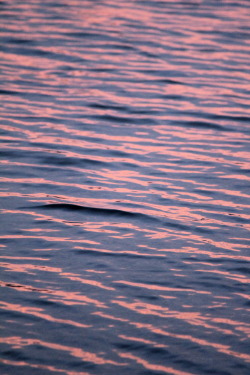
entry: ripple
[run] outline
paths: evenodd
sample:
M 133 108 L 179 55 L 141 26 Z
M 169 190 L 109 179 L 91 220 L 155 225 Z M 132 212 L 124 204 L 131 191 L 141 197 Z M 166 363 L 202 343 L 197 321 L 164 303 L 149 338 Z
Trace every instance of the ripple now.
M 41 206 L 33 206 L 32 208 L 44 209 L 46 210 L 57 209 L 69 211 L 74 211 L 83 212 L 87 214 L 98 214 L 108 216 L 119 216 L 130 217 L 139 216 L 139 214 L 134 214 L 136 213 L 115 209 L 100 208 L 94 207 L 86 207 L 73 204 L 54 203 L 56 204 L 43 205 Z
M 60 373 L 71 375 L 128 374 L 171 374 L 175 375 L 212 374 L 249 374 L 249 304 L 249 156 L 249 0 L 222 0 L 219 5 L 212 1 L 104 1 L 77 0 L 54 2 L 25 1 L 20 2 L 2 1 L 0 5 L 2 86 L 1 91 L 1 192 L 1 287 L 0 308 L 2 335 L 0 373 L 17 373 L 21 372 L 43 374 Z

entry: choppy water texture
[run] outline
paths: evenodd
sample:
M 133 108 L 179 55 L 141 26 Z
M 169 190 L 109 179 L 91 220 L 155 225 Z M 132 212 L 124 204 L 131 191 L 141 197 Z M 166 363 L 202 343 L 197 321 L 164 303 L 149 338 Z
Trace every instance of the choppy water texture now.
M 134 375 L 207 375 L 248 375 L 250 370 L 249 315 L 249 222 L 250 90 L 250 4 L 249 0 L 138 1 L 134 0 L 72 1 L 7 0 L 0 2 L 1 34 L 1 242 L 1 293 L 0 297 L 1 329 L 1 374 Z

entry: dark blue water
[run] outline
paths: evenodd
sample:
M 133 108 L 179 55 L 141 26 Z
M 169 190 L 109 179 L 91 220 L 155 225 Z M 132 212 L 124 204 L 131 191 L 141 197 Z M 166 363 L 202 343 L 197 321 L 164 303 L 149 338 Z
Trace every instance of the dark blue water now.
M 4 375 L 34 374 L 101 375 L 248 375 L 250 358 L 249 282 L 250 178 L 250 2 L 246 0 L 139 1 L 135 0 L 69 1 L 8 0 L 0 2 L 1 126 L 1 164 L 0 327 L 0 373 Z

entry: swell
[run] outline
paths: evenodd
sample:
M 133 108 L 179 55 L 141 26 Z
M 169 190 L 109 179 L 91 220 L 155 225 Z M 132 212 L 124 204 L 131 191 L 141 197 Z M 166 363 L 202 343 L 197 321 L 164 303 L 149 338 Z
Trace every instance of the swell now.
M 135 213 L 127 211 L 116 209 L 100 208 L 73 204 L 59 203 L 55 203 L 53 204 L 41 205 L 37 206 L 27 207 L 22 207 L 25 209 L 30 208 L 46 210 L 60 210 L 78 212 L 88 214 L 102 215 L 109 216 L 118 216 L 135 218 L 136 217 L 144 217 L 145 215 L 139 213 Z

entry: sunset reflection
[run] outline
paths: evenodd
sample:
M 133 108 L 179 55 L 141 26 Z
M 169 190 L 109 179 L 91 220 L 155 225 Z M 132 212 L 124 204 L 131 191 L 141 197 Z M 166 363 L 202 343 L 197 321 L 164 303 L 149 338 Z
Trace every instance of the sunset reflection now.
M 249 27 L 249 0 L 194 1 L 113 0 L 9 1 L 0 1 L 1 35 L 1 161 L 0 191 L 1 207 L 0 259 L 1 277 L 0 315 L 2 331 L 0 373 L 88 375 L 140 375 L 144 374 L 199 375 L 214 374 L 249 375 L 249 265 L 250 196 L 249 185 L 250 153 L 249 122 L 250 118 Z

